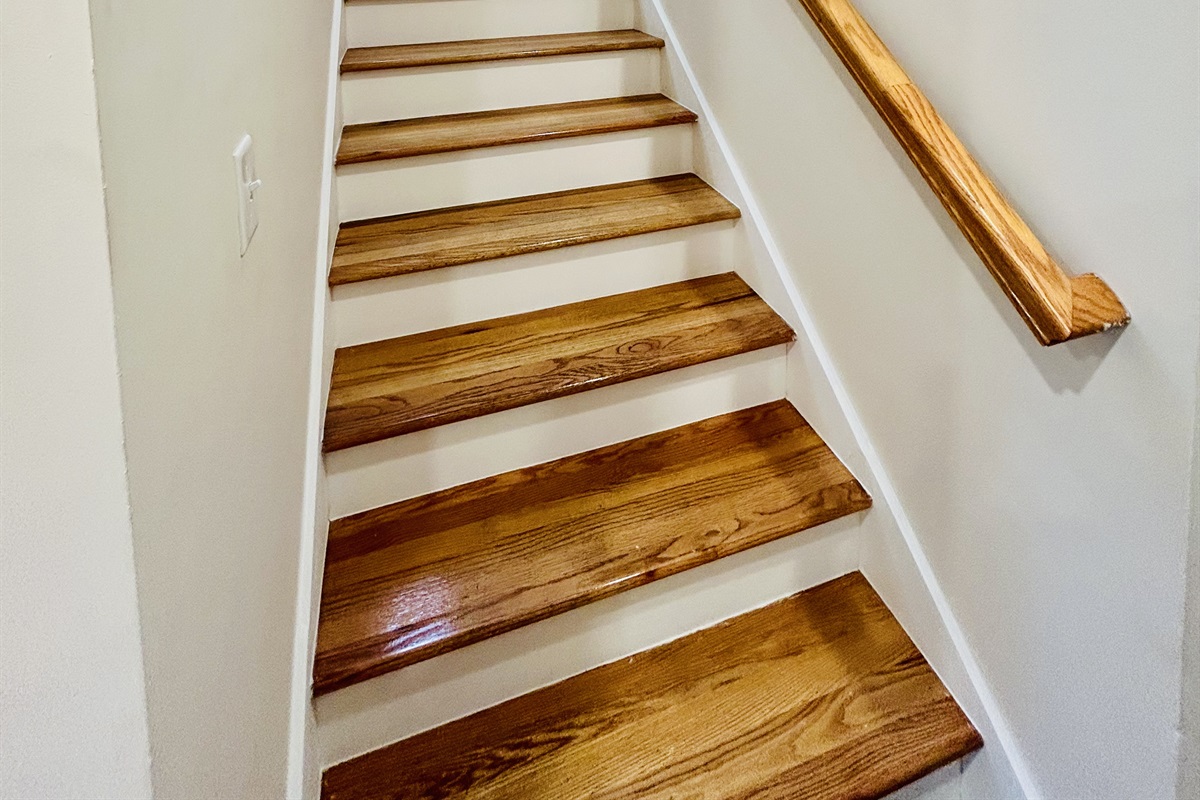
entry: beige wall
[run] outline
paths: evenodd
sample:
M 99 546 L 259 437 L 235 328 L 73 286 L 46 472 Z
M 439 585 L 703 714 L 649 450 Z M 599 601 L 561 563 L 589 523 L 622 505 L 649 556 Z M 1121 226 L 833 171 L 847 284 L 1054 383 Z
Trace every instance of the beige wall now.
M 0 333 L 0 797 L 12 800 L 131 800 L 150 796 L 150 763 L 113 320 L 113 311 L 87 0 L 46 0 L 34 4 L 5 0 L 0 8 Z
M 1135 324 L 1124 333 L 1041 349 L 798 5 L 791 0 L 663 0 L 681 43 L 766 219 L 872 448 L 926 557 L 1015 744 L 1016 767 L 1034 796 L 1165 799 L 1175 795 L 1184 585 L 1200 320 L 1200 195 L 1200 60 L 1195 41 L 1200 9 L 1190 0 L 1145 5 L 944 0 L 862 0 L 861 8 L 1067 269 L 1102 274 L 1130 306 Z M 865 543 L 864 559 L 887 549 Z
M 155 796 L 161 798 L 277 798 L 285 794 L 292 652 L 301 536 L 308 385 L 330 30 L 331 0 L 208 0 L 92 0 L 98 95 L 112 245 L 113 278 L 136 558 L 145 648 Z M 246 131 L 256 140 L 262 224 L 246 257 L 240 259 L 231 151 Z

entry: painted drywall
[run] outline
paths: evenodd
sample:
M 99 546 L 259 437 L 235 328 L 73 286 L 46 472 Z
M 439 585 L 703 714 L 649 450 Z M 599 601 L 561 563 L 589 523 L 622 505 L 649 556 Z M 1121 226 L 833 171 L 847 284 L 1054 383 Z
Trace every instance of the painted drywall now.
M 344 3 L 333 2 L 327 49 L 323 146 L 317 240 L 313 264 L 314 280 L 312 300 L 313 325 L 310 347 L 311 369 L 308 384 L 308 435 L 305 456 L 305 491 L 300 537 L 300 551 L 293 653 L 287 789 L 287 800 L 314 800 L 320 796 L 321 768 L 312 691 L 312 680 L 318 631 L 321 589 L 330 517 L 327 476 L 323 451 L 323 430 L 336 348 L 329 281 L 339 224 L 335 196 L 335 155 L 342 129 L 340 109 L 340 65 L 346 50 L 344 31 Z
M 797 4 L 788 0 L 727 4 L 706 0 L 664 0 L 670 20 L 786 261 L 897 502 L 897 513 L 911 528 L 1013 741 L 1030 796 L 1163 798 L 1174 796 L 1192 427 L 1195 413 L 1200 247 L 1197 237 L 1200 120 L 1195 5 L 1182 2 L 1098 10 L 1082 3 L 1003 5 L 925 0 L 900 6 L 872 0 L 861 5 L 928 93 L 1069 270 L 1101 273 L 1132 308 L 1136 324 L 1124 333 L 1046 349 L 1039 347 Z M 889 544 L 864 542 L 865 559 Z
M 120 406 L 109 263 L 87 0 L 54 0 L 29 5 L 6 0 L 0 8 L 0 316 L 0 653 L 0 797 L 15 800 L 85 798 L 129 799 L 150 797 L 150 755 Z
M 331 0 L 184 3 L 177 0 L 91 0 L 97 83 L 110 228 L 117 335 L 146 671 L 155 797 L 282 797 L 287 791 L 296 613 L 306 499 L 305 485 L 316 268 L 332 11 Z M 261 225 L 245 257 L 240 257 L 232 149 L 245 132 L 255 137 Z
M 1192 500 L 1188 568 L 1188 581 L 1183 654 L 1180 765 L 1178 781 L 1178 800 L 1200 797 L 1200 394 L 1198 394 L 1196 419 L 1193 433 Z M 1200 360 L 1196 367 L 1200 373 Z

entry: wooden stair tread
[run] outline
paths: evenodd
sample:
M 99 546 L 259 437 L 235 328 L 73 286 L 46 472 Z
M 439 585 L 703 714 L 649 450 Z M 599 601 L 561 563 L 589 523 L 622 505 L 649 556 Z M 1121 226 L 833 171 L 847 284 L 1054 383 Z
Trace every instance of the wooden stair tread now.
M 325 448 L 328 452 L 596 388 L 793 341 L 793 331 L 738 276 L 728 273 L 563 306 L 341 349 L 336 352 L 325 430 Z
M 869 507 L 870 497 L 789 402 L 780 401 L 487 479 L 335 521 L 330 528 L 315 669 L 315 691 L 319 694 L 343 687 Z M 436 584 L 446 603 L 429 603 L 429 587 Z
M 323 776 L 323 800 L 493 798 L 580 800 L 591 798 L 731 800 L 735 798 L 879 798 L 981 747 L 982 739 L 864 578 L 856 573 L 668 644 L 593 670 L 328 769 Z
M 340 67 L 343 73 L 402 68 L 449 65 L 518 59 L 660 48 L 664 47 L 664 40 L 636 29 L 482 39 L 418 44 L 349 48 Z
M 554 104 L 345 126 L 337 157 L 338 165 L 507 145 L 695 122 L 696 114 L 659 93 L 639 96 Z
M 330 281 L 333 286 L 612 239 L 737 218 L 740 210 L 695 175 L 681 175 L 456 207 L 343 224 L 338 235 Z

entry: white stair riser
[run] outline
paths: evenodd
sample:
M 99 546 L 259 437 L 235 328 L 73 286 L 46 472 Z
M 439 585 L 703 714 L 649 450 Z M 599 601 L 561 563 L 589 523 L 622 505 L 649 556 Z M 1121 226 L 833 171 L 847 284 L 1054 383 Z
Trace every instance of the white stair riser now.
M 607 663 L 635 654 L 833 579 L 857 569 L 857 529 L 861 515 L 854 515 L 717 561 L 411 667 L 338 691 L 316 701 L 321 766 L 327 767 Z
M 335 287 L 332 308 L 338 346 L 348 346 L 571 303 L 729 271 L 738 266 L 737 222 L 721 222 L 520 256 Z
M 410 434 L 326 455 L 331 517 L 335 519 L 501 473 L 549 461 L 782 398 L 785 390 L 786 346 L 778 346 L 759 351 Z
M 339 167 L 337 177 L 339 214 L 342 221 L 370 218 L 648 178 L 692 171 L 692 125 L 672 125 L 657 128 L 389 160 Z
M 657 93 L 661 86 L 661 52 L 656 49 L 470 64 L 349 73 L 342 76 L 341 87 L 345 123 L 353 124 L 449 114 Z
M 382 46 L 400 44 L 622 29 L 635 27 L 636 13 L 634 0 L 386 0 L 380 1 L 355 0 L 347 3 L 345 14 L 346 37 L 349 47 Z

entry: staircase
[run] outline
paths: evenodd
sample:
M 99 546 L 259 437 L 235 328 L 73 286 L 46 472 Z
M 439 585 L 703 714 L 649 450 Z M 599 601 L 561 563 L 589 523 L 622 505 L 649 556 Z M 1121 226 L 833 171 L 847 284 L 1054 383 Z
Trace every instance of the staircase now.
M 324 436 L 332 513 L 313 678 L 318 710 L 383 702 L 399 673 L 419 668 L 436 685 L 440 661 L 558 618 L 586 625 L 581 609 L 612 604 L 628 591 L 660 580 L 700 607 L 714 588 L 735 605 L 699 630 L 682 620 L 653 646 L 554 675 L 551 684 L 412 735 L 365 739 L 324 773 L 323 798 L 879 798 L 981 747 L 979 736 L 866 580 L 834 559 L 772 605 L 720 583 L 714 561 L 759 551 L 790 559 L 788 545 L 839 519 L 850 531 L 871 498 L 785 395 L 790 326 L 753 288 L 737 207 L 697 174 L 696 113 L 663 94 L 663 40 L 638 30 L 633 0 L 349 0 L 341 88 L 345 126 L 337 153 L 339 229 L 330 278 L 337 340 Z

